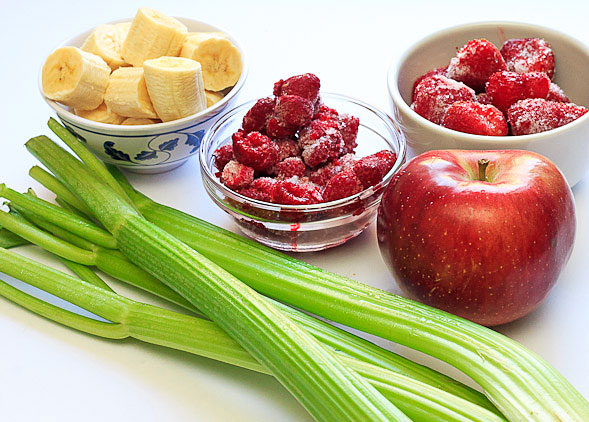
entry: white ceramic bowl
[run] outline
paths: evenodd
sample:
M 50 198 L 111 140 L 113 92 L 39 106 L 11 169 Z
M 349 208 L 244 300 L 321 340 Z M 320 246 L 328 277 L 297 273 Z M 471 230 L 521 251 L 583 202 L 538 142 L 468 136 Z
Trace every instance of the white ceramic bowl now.
M 446 66 L 459 48 L 472 39 L 485 38 L 500 48 L 506 39 L 535 37 L 543 38 L 551 44 L 556 58 L 556 68 L 554 82 L 561 86 L 573 103 L 589 107 L 589 90 L 586 86 L 586 81 L 589 77 L 589 50 L 582 42 L 555 30 L 530 24 L 511 22 L 482 22 L 453 27 L 433 34 L 410 47 L 389 69 L 388 78 L 389 97 L 394 114 L 406 136 L 410 157 L 429 150 L 440 149 L 527 149 L 541 154 L 552 160 L 563 172 L 572 187 L 586 175 L 589 164 L 589 113 L 569 124 L 553 130 L 533 135 L 496 137 L 467 134 L 442 127 L 431 122 L 419 115 L 410 108 L 413 84 L 418 77 L 432 69 Z
M 173 169 L 183 164 L 193 155 L 197 155 L 201 141 L 205 134 L 221 112 L 234 106 L 238 95 L 247 77 L 248 69 L 244 51 L 236 39 L 222 29 L 202 22 L 185 18 L 177 18 L 192 32 L 225 32 L 242 53 L 243 68 L 239 81 L 221 101 L 197 114 L 173 121 L 148 125 L 130 126 L 106 124 L 92 121 L 75 115 L 62 105 L 45 97 L 42 90 L 41 71 L 39 75 L 39 87 L 46 102 L 57 114 L 62 123 L 83 140 L 97 157 L 106 162 L 131 171 L 143 173 L 159 173 Z M 81 46 L 92 30 L 91 29 L 68 39 L 58 46 Z M 109 23 L 130 21 L 130 18 Z

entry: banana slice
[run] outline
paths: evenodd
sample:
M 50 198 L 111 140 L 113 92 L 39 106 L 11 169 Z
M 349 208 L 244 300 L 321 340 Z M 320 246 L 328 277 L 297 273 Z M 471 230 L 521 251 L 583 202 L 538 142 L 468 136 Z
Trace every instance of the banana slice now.
M 114 24 L 114 25 L 118 33 L 118 36 L 120 40 L 121 45 L 121 49 L 122 49 L 122 45 L 126 39 L 130 29 L 132 22 L 123 22 L 121 23 Z
M 144 125 L 153 124 L 161 122 L 160 120 L 151 119 L 143 118 L 127 118 L 120 124 L 125 125 Z
M 116 113 L 122 116 L 138 118 L 157 118 L 157 115 L 150 99 L 144 76 L 144 69 L 141 67 L 123 67 L 116 70 L 111 74 L 104 98 L 106 105 Z
M 202 67 L 203 78 L 206 90 L 219 91 L 236 84 L 241 74 L 242 68 L 242 63 L 241 54 L 239 50 L 228 38 L 226 34 L 219 32 L 201 32 L 189 34 L 184 43 L 180 55 L 184 57 L 190 58 L 200 63 Z
M 121 56 L 121 49 L 124 38 L 122 36 L 123 34 L 120 28 L 117 28 L 118 25 L 106 24 L 97 26 L 85 41 L 81 48 L 83 50 L 100 56 L 110 67 L 113 70 L 123 66 L 127 65 Z
M 82 110 L 74 109 L 75 114 L 83 118 L 102 123 L 115 124 L 117 125 L 122 123 L 126 118 L 115 113 L 103 102 L 99 107 L 93 110 Z
M 144 74 L 150 98 L 159 117 L 163 122 L 179 119 L 197 113 L 206 108 L 206 99 L 203 83 L 201 65 L 194 60 L 178 57 L 162 57 L 155 59 L 147 60 L 143 63 L 144 67 Z
M 122 56 L 125 61 L 135 66 L 141 66 L 145 60 L 157 58 L 163 56 L 178 56 L 182 48 L 187 32 L 187 27 L 177 20 L 153 9 L 143 7 L 139 9 L 131 24 L 128 34 L 123 44 L 122 51 Z
M 94 110 L 102 104 L 108 82 L 111 69 L 101 57 L 74 47 L 61 47 L 50 54 L 42 68 L 42 85 L 44 94 L 48 98 L 79 110 Z
M 224 98 L 224 93 L 222 92 L 217 92 L 206 90 L 205 93 L 207 105 L 207 108 L 210 107 L 220 101 Z

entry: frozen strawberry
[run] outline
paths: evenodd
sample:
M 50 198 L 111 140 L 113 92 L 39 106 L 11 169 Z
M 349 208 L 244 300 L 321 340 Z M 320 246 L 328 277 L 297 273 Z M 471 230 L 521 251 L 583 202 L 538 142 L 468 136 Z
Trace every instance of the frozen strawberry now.
M 493 105 L 486 105 L 474 102 L 459 101 L 451 105 L 447 110 L 441 125 L 457 131 L 478 135 L 495 136 L 506 136 L 508 133 L 508 128 L 506 120 L 502 112 Z
M 254 105 L 246 114 L 243 119 L 242 126 L 243 130 L 247 133 L 255 131 L 260 132 L 264 132 L 268 120 L 274 112 L 275 103 L 275 99 L 267 97 L 269 98 L 263 98 L 257 101 Z
M 279 160 L 279 148 L 277 144 L 268 137 L 258 132 L 251 132 L 246 135 L 243 132 L 239 131 L 233 135 L 233 153 L 238 162 L 251 167 L 255 170 L 261 172 L 268 172 Z
M 448 67 L 446 76 L 450 78 L 464 83 L 477 91 L 483 91 L 487 81 L 492 74 L 507 69 L 506 64 L 499 50 L 490 42 L 484 39 L 476 39 L 468 42 L 463 48 L 458 51 L 456 56 L 452 58 Z
M 298 131 L 299 127 L 295 126 L 290 126 L 285 124 L 275 117 L 270 117 L 267 123 L 266 128 L 266 133 L 273 139 L 283 139 L 293 137 Z
M 351 169 L 339 173 L 329 180 L 326 185 L 323 193 L 323 197 L 326 202 L 342 199 L 360 192 L 363 190 L 363 186 L 360 180 L 353 170 Z
M 303 162 L 300 157 L 290 157 L 278 163 L 275 167 L 275 174 L 278 179 L 287 179 L 293 177 L 293 176 L 302 177 L 305 175 L 306 170 L 306 166 Z
M 307 124 L 312 120 L 314 111 L 313 103 L 309 100 L 297 95 L 282 95 L 277 99 L 275 109 L 274 108 L 275 117 L 286 126 L 295 126 L 298 128 Z
M 230 189 L 234 190 L 247 187 L 253 181 L 254 175 L 254 169 L 248 166 L 239 163 L 239 162 L 232 160 L 226 164 L 223 170 L 222 175 L 222 182 Z
M 379 183 L 395 164 L 397 157 L 396 153 L 386 150 L 384 150 L 379 152 L 362 158 L 355 162 L 354 167 L 354 171 L 361 183 L 364 189 Z
M 553 51 L 549 43 L 542 39 L 534 38 L 528 38 L 526 39 L 511 39 L 505 42 L 501 49 L 501 53 L 505 60 L 507 66 L 507 70 L 519 73 L 536 72 L 546 72 L 551 80 L 554 76 L 555 58 Z
M 233 150 L 232 145 L 225 145 L 218 148 L 213 154 L 215 167 L 219 170 L 222 171 L 226 164 L 233 159 Z
M 567 124 L 577 119 L 585 114 L 589 111 L 587 108 L 570 103 L 564 103 L 549 101 L 542 99 L 527 99 L 518 102 L 509 108 L 507 115 L 513 135 L 524 135 L 544 132 Z
M 551 82 L 548 94 L 546 98 L 546 100 L 551 101 L 562 102 L 566 102 L 566 103 L 570 102 L 569 98 L 566 95 L 562 89 L 555 83 Z
M 283 140 L 279 140 L 275 141 L 279 148 L 279 155 L 280 161 L 290 157 L 295 157 L 300 156 L 301 150 L 296 140 L 290 139 L 285 139 Z
M 447 76 L 447 67 L 440 67 L 429 71 L 416 79 L 414 83 L 412 91 L 413 93 L 413 99 L 415 96 L 415 90 L 418 84 L 424 79 L 431 76 L 438 75 Z
M 505 113 L 510 106 L 520 100 L 531 98 L 540 98 L 545 99 L 548 95 L 550 84 L 550 80 L 546 73 L 540 72 L 520 73 L 505 71 L 494 73 L 489 79 L 486 92 L 492 99 L 492 103 L 500 110 Z
M 476 98 L 477 102 L 481 103 L 482 104 L 492 104 L 492 98 L 486 93 L 479 93 L 481 94 L 477 94 Z
M 437 124 L 440 124 L 447 108 L 453 103 L 460 100 L 469 101 L 476 101 L 475 91 L 464 84 L 440 75 L 436 75 L 423 79 L 416 88 L 414 101 L 412 105 L 413 110 L 425 118 Z
M 289 205 L 308 205 L 323 202 L 323 197 L 320 188 L 313 184 L 301 182 L 296 178 L 289 179 L 277 182 L 273 190 L 272 198 L 274 203 Z
M 330 160 L 337 158 L 341 153 L 343 149 L 344 143 L 342 135 L 339 130 L 333 128 L 329 122 L 315 120 L 300 130 L 298 143 L 302 150 L 302 157 L 305 163 L 310 167 L 314 168 Z
M 242 189 L 237 190 L 238 193 L 247 197 L 261 201 L 272 202 L 272 194 L 274 187 L 277 182 L 275 179 L 266 177 L 256 179 L 248 186 Z
M 353 168 L 356 158 L 353 153 L 349 153 L 323 166 L 318 168 L 310 173 L 309 177 L 310 181 L 320 186 L 325 186 L 330 179 L 337 174 L 345 170 Z
M 340 116 L 339 121 L 339 129 L 343 139 L 343 146 L 341 154 L 345 154 L 353 152 L 357 145 L 356 139 L 357 137 L 359 126 L 359 118 L 345 114 Z
M 320 80 L 316 75 L 309 73 L 305 74 L 291 77 L 285 80 L 281 80 L 274 85 L 274 95 L 278 97 L 285 95 L 296 95 L 311 101 L 314 105 L 319 96 L 320 84 Z

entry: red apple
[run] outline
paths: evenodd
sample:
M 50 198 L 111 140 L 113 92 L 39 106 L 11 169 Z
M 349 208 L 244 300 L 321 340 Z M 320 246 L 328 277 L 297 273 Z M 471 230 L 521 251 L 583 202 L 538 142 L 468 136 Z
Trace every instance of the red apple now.
M 482 151 L 447 150 L 426 152 L 406 163 L 395 176 L 384 194 L 378 215 L 378 238 L 381 252 L 401 288 L 414 299 L 487 326 L 502 324 L 518 319 L 538 307 L 556 281 L 571 254 L 576 228 L 573 197 L 565 178 L 557 167 L 543 156 L 527 151 Z

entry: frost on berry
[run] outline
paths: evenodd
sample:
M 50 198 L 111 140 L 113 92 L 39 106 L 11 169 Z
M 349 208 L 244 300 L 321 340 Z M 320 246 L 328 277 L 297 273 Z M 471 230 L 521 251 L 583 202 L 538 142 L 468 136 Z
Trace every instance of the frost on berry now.
M 219 170 L 222 171 L 226 164 L 233 159 L 233 150 L 232 145 L 225 145 L 215 150 L 213 154 L 215 167 Z
M 248 166 L 239 163 L 239 162 L 232 160 L 227 163 L 224 168 L 222 172 L 222 181 L 229 189 L 235 190 L 246 187 L 253 181 L 254 175 L 254 169 Z
M 508 111 L 508 120 L 511 126 L 512 133 L 515 135 L 524 135 L 544 132 L 567 124 L 577 119 L 585 114 L 589 111 L 587 108 L 570 103 L 562 103 L 544 100 L 545 99 L 528 99 L 517 102 Z
M 536 72 L 546 72 L 551 80 L 554 76 L 555 58 L 553 51 L 549 43 L 542 39 L 534 38 L 527 38 L 525 39 L 511 39 L 505 42 L 501 49 L 501 53 L 505 60 L 507 66 L 507 70 L 519 73 Z
M 477 94 L 476 99 L 478 103 L 485 104 L 487 105 L 492 104 L 492 98 L 486 93 L 479 93 L 481 94 Z
M 301 150 L 296 140 L 290 139 L 279 140 L 275 141 L 278 146 L 279 150 L 279 155 L 280 161 L 290 157 L 295 157 L 300 156 Z
M 550 80 L 546 73 L 540 72 L 520 73 L 505 71 L 494 73 L 490 78 L 485 92 L 492 98 L 492 103 L 500 110 L 505 113 L 510 106 L 520 100 L 531 98 L 540 98 L 545 99 L 548 94 L 550 86 Z
M 307 124 L 312 120 L 314 111 L 313 103 L 308 99 L 295 95 L 282 95 L 277 99 L 274 111 L 275 118 L 286 126 L 295 127 L 299 128 Z
M 423 79 L 416 88 L 414 101 L 412 105 L 413 110 L 423 117 L 437 124 L 440 124 L 447 108 L 453 103 L 460 100 L 469 101 L 476 101 L 475 91 L 464 84 L 440 75 L 436 75 Z
M 340 116 L 339 121 L 339 129 L 343 139 L 343 143 L 342 154 L 345 154 L 353 152 L 357 146 L 356 138 L 357 138 L 359 126 L 359 118 L 345 114 Z
M 412 91 L 413 98 L 412 96 L 413 100 L 415 96 L 415 90 L 417 86 L 422 80 L 431 76 L 439 75 L 446 76 L 447 76 L 447 67 L 439 67 L 441 68 L 436 68 L 427 72 L 416 79 L 413 86 Z
M 254 105 L 246 114 L 243 119 L 242 124 L 243 131 L 247 133 L 256 131 L 259 132 L 264 132 L 268 120 L 274 111 L 275 103 L 275 99 L 270 97 L 266 98 L 263 98 L 257 101 Z
M 491 136 L 506 136 L 508 132 L 507 122 L 502 112 L 493 105 L 488 105 L 472 102 L 459 101 L 451 105 L 448 109 L 442 122 L 442 126 L 458 131 L 473 134 Z
M 249 186 L 238 190 L 237 192 L 243 195 L 256 200 L 268 202 L 272 202 L 272 194 L 274 187 L 277 182 L 275 179 L 267 177 L 256 178 Z
M 299 127 L 287 125 L 274 116 L 269 118 L 266 127 L 266 133 L 273 139 L 283 139 L 293 137 L 298 131 Z
M 364 189 L 375 185 L 381 181 L 385 175 L 389 172 L 396 162 L 397 155 L 389 150 L 384 150 L 362 158 L 356 161 L 353 168 L 356 175 L 361 182 Z
M 278 97 L 284 95 L 295 95 L 307 99 L 314 105 L 319 97 L 320 85 L 320 81 L 318 77 L 311 73 L 306 73 L 306 74 L 294 76 L 287 79 L 278 81 L 274 86 L 274 95 Z
M 330 179 L 337 174 L 345 170 L 352 168 L 356 160 L 354 153 L 349 153 L 337 159 L 318 168 L 310 173 L 309 177 L 310 181 L 320 186 L 325 186 Z
M 456 56 L 452 58 L 445 74 L 450 78 L 464 83 L 477 91 L 484 90 L 486 82 L 493 73 L 507 69 L 506 64 L 500 52 L 495 45 L 488 41 L 483 39 L 476 39 L 470 41 L 458 51 Z
M 551 81 L 548 94 L 546 98 L 549 101 L 564 102 L 568 103 L 570 101 L 568 97 L 564 92 L 556 83 L 552 82 Z
M 291 205 L 308 205 L 323 202 L 323 197 L 320 188 L 312 183 L 299 181 L 296 177 L 290 179 L 279 181 L 276 184 L 273 190 L 273 202 L 280 204 Z
M 251 132 L 246 135 L 243 132 L 239 131 L 232 136 L 233 142 L 233 153 L 238 162 L 251 167 L 256 171 L 261 172 L 268 172 L 279 160 L 279 149 L 277 144 L 268 137 L 258 132 Z
M 342 135 L 339 130 L 334 128 L 327 122 L 315 120 L 300 131 L 298 143 L 302 150 L 302 157 L 306 165 L 312 168 L 316 167 L 338 157 L 343 152 L 344 143 Z
M 363 190 L 363 184 L 352 168 L 341 172 L 332 177 L 327 183 L 324 190 L 323 195 L 325 201 L 332 201 L 350 196 L 360 192 Z
M 306 166 L 303 162 L 300 157 L 290 157 L 278 163 L 275 167 L 275 174 L 278 179 L 287 179 L 295 176 L 300 177 L 304 177 L 306 170 Z

